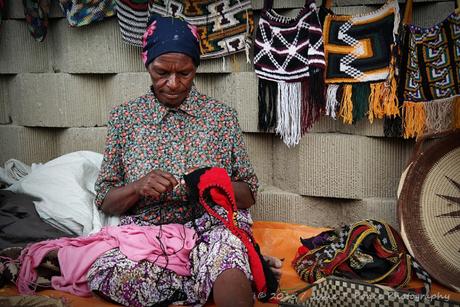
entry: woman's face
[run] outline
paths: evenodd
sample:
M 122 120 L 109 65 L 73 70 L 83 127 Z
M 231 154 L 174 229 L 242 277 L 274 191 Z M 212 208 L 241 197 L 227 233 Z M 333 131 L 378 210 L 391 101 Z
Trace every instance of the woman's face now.
M 178 107 L 185 99 L 188 95 L 191 88 L 196 71 L 192 58 L 182 53 L 167 53 L 156 58 L 147 68 L 152 80 L 153 90 L 158 100 L 163 104 L 169 107 Z

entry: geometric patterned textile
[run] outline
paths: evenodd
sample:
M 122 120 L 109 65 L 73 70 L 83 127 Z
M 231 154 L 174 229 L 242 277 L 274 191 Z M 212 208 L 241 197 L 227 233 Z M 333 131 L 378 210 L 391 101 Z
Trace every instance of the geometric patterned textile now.
M 255 71 L 258 77 L 265 80 L 293 82 L 300 81 L 310 76 L 311 73 L 316 71 L 315 68 L 323 70 L 325 65 L 321 26 L 316 11 L 316 6 L 314 1 L 308 1 L 303 9 L 299 12 L 297 17 L 292 19 L 278 14 L 272 10 L 262 10 L 255 39 L 254 52 L 254 63 Z
M 327 114 L 336 119 L 336 111 L 342 117 L 344 122 L 348 124 L 354 123 L 367 115 L 371 124 L 375 118 L 382 118 L 386 116 L 399 117 L 399 112 L 396 91 L 397 87 L 394 70 L 396 60 L 395 55 L 397 38 L 400 20 L 399 7 L 397 0 L 390 0 L 378 9 L 370 13 L 359 15 L 337 15 L 330 13 L 326 15 L 323 25 L 325 58 L 327 66 L 325 76 L 325 81 L 328 85 L 327 104 Z
M 399 10 L 397 1 L 390 1 L 379 9 L 369 14 L 355 16 L 341 15 L 327 15 L 324 24 L 324 35 L 325 55 L 327 63 L 326 78 L 326 83 L 350 83 L 376 81 L 382 81 L 387 79 L 390 71 L 391 48 L 395 43 L 399 25 Z
M 403 97 L 405 101 L 409 101 L 418 102 L 450 97 L 460 93 L 460 21 L 460 15 L 453 12 L 443 21 L 429 28 L 423 28 L 413 25 L 404 25 L 404 33 L 406 42 L 402 53 L 401 84 L 404 88 Z
M 324 77 L 325 61 L 321 27 L 316 9 L 315 1 L 307 0 L 304 6 L 295 17 L 282 16 L 272 9 L 273 1 L 265 0 L 264 7 L 261 13 L 254 43 L 254 66 L 256 74 L 259 78 L 259 129 L 268 130 L 274 126 L 274 111 L 276 107 L 276 131 L 288 146 L 295 145 L 299 142 L 301 135 L 306 132 L 319 117 L 325 107 L 324 90 Z M 273 93 L 268 95 L 270 101 L 267 105 L 266 92 Z
M 346 225 L 334 230 L 326 231 L 312 238 L 306 239 L 300 239 L 302 243 L 292 264 L 299 276 L 308 283 L 313 283 L 322 278 L 333 275 L 397 288 L 404 288 L 410 280 L 413 272 L 417 278 L 423 281 L 425 287 L 413 291 L 426 294 L 430 294 L 431 282 L 430 276 L 419 266 L 408 252 L 399 233 L 388 224 L 373 220 L 363 220 L 350 225 Z
M 332 307 L 345 307 L 366 306 L 373 307 L 388 306 L 399 307 L 416 306 L 420 307 L 437 306 L 441 307 L 460 306 L 460 303 L 449 300 L 448 295 L 433 295 L 429 296 L 425 295 L 421 295 L 411 292 L 396 291 L 387 287 L 369 284 L 354 280 L 349 280 L 332 276 L 320 280 L 311 285 L 313 289 L 311 296 L 305 300 L 299 299 L 299 296 L 293 296 L 284 298 L 279 306 L 284 307 L 299 307 L 303 306 L 316 307 L 321 307 L 325 306 Z
M 175 0 L 149 0 L 149 15 L 155 13 L 164 16 L 180 17 L 192 25 L 196 26 L 200 37 L 201 53 L 201 59 L 205 59 L 222 57 L 242 51 L 246 51 L 247 58 L 249 62 L 249 51 L 251 44 L 251 38 L 254 26 L 251 0 L 183 0 L 179 1 Z
M 423 28 L 412 25 L 404 25 L 403 32 L 403 43 L 401 47 L 401 70 L 399 95 L 403 105 L 403 120 L 404 138 L 421 136 L 426 128 L 426 108 L 431 101 L 436 101 L 443 98 L 448 98 L 460 94 L 460 15 L 453 12 L 443 21 L 429 28 Z M 445 109 L 443 105 L 438 103 L 439 106 Z M 441 117 L 439 121 L 445 121 Z M 451 113 L 445 115 L 450 117 Z

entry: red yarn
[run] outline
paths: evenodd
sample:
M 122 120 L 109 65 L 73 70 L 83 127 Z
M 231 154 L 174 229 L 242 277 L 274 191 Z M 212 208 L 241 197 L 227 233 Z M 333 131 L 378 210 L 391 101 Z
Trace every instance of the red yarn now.
M 225 169 L 221 168 L 209 168 L 201 177 L 198 185 L 199 197 L 199 203 L 205 208 L 208 213 L 219 220 L 236 236 L 240 239 L 247 249 L 250 265 L 254 280 L 255 286 L 258 292 L 266 294 L 267 290 L 267 285 L 262 263 L 255 247 L 256 243 L 254 239 L 250 234 L 238 227 L 235 219 L 237 208 L 232 184 Z M 227 219 L 224 218 L 217 213 L 214 209 L 210 207 L 206 201 L 204 193 L 207 189 L 208 190 L 213 201 L 222 207 L 227 210 Z

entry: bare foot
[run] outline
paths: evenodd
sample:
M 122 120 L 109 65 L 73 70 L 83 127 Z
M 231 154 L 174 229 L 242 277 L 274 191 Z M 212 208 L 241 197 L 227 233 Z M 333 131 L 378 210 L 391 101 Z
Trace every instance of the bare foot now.
M 282 269 L 283 261 L 277 257 L 265 255 L 263 257 L 270 267 L 271 270 L 274 274 L 276 279 L 279 281 L 281 277 L 282 272 L 281 267 Z

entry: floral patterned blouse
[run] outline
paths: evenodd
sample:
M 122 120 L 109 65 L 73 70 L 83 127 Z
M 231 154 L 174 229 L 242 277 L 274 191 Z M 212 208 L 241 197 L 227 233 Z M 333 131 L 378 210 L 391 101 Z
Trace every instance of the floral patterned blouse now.
M 100 208 L 103 201 L 110 188 L 122 186 L 135 181 L 154 169 L 159 169 L 169 172 L 179 180 L 190 168 L 209 166 L 221 167 L 226 169 L 232 181 L 242 181 L 247 183 L 255 197 L 259 183 L 249 159 L 235 109 L 201 94 L 193 86 L 187 99 L 175 110 L 160 104 L 151 90 L 145 95 L 117 106 L 110 113 L 103 163 L 95 186 L 96 194 L 96 206 Z M 187 201 L 187 193 L 184 186 L 179 185 L 172 191 L 163 195 L 160 200 L 154 201 L 146 198 L 142 199 L 121 217 L 121 224 L 132 223 L 143 225 L 171 223 L 185 223 L 199 217 L 204 211 L 200 208 L 192 208 Z

